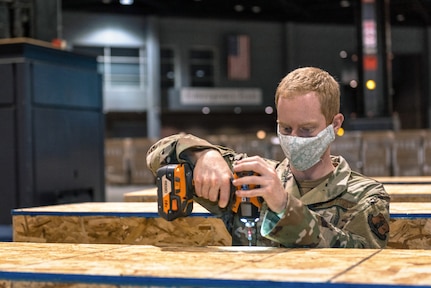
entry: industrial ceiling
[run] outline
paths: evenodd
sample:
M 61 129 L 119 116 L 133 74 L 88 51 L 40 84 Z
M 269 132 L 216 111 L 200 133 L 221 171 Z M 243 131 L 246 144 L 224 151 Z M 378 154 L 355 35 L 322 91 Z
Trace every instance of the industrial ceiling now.
M 115 13 L 131 15 L 156 15 L 162 17 L 180 17 L 226 19 L 235 20 L 297 22 L 344 24 L 354 24 L 359 15 L 360 0 L 354 0 L 133 0 L 131 5 L 121 5 L 119 0 L 62 0 L 62 11 L 77 11 L 95 13 Z M 389 13 L 392 25 L 418 26 L 431 26 L 431 0 L 386 0 L 389 5 Z

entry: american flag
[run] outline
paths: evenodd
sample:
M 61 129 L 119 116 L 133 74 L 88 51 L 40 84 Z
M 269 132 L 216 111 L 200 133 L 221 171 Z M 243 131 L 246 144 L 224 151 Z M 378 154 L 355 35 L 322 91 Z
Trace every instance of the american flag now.
M 228 69 L 227 73 L 228 79 L 233 80 L 248 80 L 250 77 L 250 40 L 248 35 L 229 35 L 228 38 Z

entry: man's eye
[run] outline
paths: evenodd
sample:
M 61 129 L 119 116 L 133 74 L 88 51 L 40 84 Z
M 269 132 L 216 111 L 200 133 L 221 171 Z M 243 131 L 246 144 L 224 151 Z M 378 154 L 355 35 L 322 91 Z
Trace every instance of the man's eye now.
M 290 128 L 286 128 L 280 127 L 280 132 L 285 135 L 290 135 L 292 133 L 292 129 Z
M 311 137 L 314 131 L 314 129 L 312 128 L 301 128 L 300 131 L 301 137 Z

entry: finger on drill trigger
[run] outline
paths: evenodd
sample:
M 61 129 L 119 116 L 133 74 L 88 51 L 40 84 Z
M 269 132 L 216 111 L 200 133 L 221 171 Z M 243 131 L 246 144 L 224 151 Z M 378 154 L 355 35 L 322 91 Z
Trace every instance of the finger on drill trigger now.
M 236 192 L 235 192 L 238 197 L 250 197 L 248 198 L 254 197 L 261 196 L 260 190 L 256 189 L 252 189 L 250 190 L 236 190 Z

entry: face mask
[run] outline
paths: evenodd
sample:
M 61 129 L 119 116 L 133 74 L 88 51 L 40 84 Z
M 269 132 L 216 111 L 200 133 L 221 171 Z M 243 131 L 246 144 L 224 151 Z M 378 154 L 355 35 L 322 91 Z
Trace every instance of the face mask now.
M 281 148 L 292 166 L 299 171 L 304 171 L 310 168 L 319 162 L 323 154 L 335 139 L 334 127 L 331 124 L 323 130 L 316 136 L 312 137 L 301 137 L 284 135 L 279 132 L 279 125 L 277 130 L 280 141 Z

